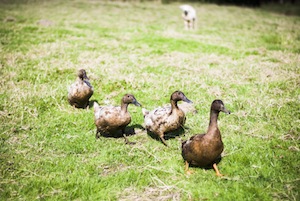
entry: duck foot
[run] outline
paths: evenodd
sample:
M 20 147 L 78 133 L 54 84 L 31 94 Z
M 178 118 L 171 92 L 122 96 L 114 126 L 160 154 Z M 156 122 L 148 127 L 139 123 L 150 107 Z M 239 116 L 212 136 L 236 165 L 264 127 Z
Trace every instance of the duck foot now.
M 191 170 L 187 170 L 186 173 L 186 175 L 190 175 L 194 173 L 195 172 Z
M 160 136 L 160 138 L 163 144 L 168 147 L 168 145 L 165 140 L 163 136 Z
M 214 162 L 213 167 L 216 173 L 216 176 L 220 177 L 225 176 L 221 174 L 218 169 L 216 163 L 215 164 Z
M 124 133 L 123 135 L 125 142 L 125 144 L 133 145 L 137 143 L 135 142 L 130 142 Z
M 96 140 L 100 138 L 100 132 L 96 131 L 96 137 L 95 135 Z
M 190 170 L 189 169 L 189 164 L 186 160 L 185 163 L 185 174 L 190 175 L 194 173 L 194 171 Z
M 135 142 L 125 141 L 125 144 L 134 145 L 137 143 Z

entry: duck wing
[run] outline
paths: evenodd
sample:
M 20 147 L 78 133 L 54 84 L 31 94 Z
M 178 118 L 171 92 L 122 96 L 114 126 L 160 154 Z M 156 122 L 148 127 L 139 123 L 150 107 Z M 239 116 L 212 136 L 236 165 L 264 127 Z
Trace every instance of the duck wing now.
M 197 142 L 198 140 L 198 142 L 202 140 L 205 135 L 206 134 L 199 134 L 195 135 L 191 137 L 189 137 L 191 138 L 182 142 L 182 148 L 185 146 L 191 146 L 192 141 L 193 142 Z
M 129 112 L 123 113 L 122 114 L 121 107 L 109 106 L 98 107 L 97 105 L 94 111 L 95 119 L 95 124 L 98 130 L 103 133 L 110 134 L 114 133 L 124 128 L 131 122 L 131 118 Z
M 171 113 L 171 107 L 169 106 L 167 107 L 163 107 L 157 108 L 149 112 L 150 111 L 145 111 L 143 112 L 144 116 L 144 121 L 146 128 L 151 128 L 155 124 L 159 125 L 165 122 L 170 115 Z
M 78 104 L 81 105 L 86 103 L 93 94 L 93 89 L 90 84 L 85 83 L 87 82 L 80 81 L 78 81 L 74 83 L 69 87 L 68 94 L 68 98 L 69 102 L 73 102 Z
M 203 152 L 202 142 L 204 138 L 205 134 L 200 134 L 192 136 L 190 139 L 189 139 L 183 142 L 182 143 L 182 155 L 183 159 L 189 163 L 196 165 L 197 165 L 197 161 L 202 159 L 202 152 Z
M 104 119 L 108 120 L 109 119 L 120 116 L 121 111 L 121 107 L 109 106 L 99 106 L 96 102 L 94 105 L 94 111 L 95 119 Z
M 73 96 L 77 96 L 76 94 L 80 93 L 79 92 L 80 87 L 80 83 L 76 82 L 72 84 L 71 84 L 68 90 L 68 98 L 72 98 Z

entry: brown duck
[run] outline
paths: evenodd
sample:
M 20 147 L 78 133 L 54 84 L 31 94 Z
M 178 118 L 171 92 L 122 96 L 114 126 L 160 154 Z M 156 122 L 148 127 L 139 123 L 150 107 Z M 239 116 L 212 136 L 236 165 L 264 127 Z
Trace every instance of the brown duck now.
M 144 109 L 141 111 L 143 111 L 144 119 L 144 125 L 146 129 L 159 137 L 164 145 L 168 146 L 164 138 L 164 134 L 168 132 L 174 131 L 178 129 L 184 125 L 185 121 L 185 114 L 178 106 L 177 102 L 182 100 L 188 103 L 192 103 L 184 94 L 184 93 L 180 91 L 176 91 L 170 96 L 171 108 L 170 106 L 164 107 L 160 107 L 151 111 L 150 112 Z
M 89 104 L 89 100 L 90 98 L 93 94 L 93 88 L 89 81 L 89 79 L 86 74 L 86 72 L 84 69 L 80 69 L 78 72 L 78 77 L 75 83 L 72 84 L 69 89 L 68 94 L 68 101 L 73 107 L 80 108 L 86 108 Z
M 221 134 L 217 122 L 218 116 L 221 111 L 227 114 L 230 114 L 230 111 L 225 108 L 223 102 L 220 100 L 214 100 L 211 105 L 210 116 L 210 120 L 207 132 L 206 134 L 198 134 L 193 136 L 188 140 L 184 141 L 182 144 L 182 156 L 185 162 L 185 172 L 190 175 L 189 166 L 190 164 L 196 166 L 205 168 L 213 166 L 217 176 L 222 176 L 219 171 L 216 164 L 218 157 L 219 159 L 224 147 L 221 137 Z
M 127 109 L 129 104 L 133 104 L 136 106 L 141 106 L 133 95 L 129 94 L 125 94 L 127 95 L 124 95 L 121 101 L 121 106 L 106 106 L 100 107 L 95 101 L 94 106 L 95 124 L 97 129 L 96 134 L 96 138 L 100 138 L 100 135 L 104 136 L 113 137 L 118 137 L 121 131 L 126 143 L 126 144 L 130 143 L 126 137 L 125 130 L 126 126 L 131 122 L 131 118 L 130 114 Z

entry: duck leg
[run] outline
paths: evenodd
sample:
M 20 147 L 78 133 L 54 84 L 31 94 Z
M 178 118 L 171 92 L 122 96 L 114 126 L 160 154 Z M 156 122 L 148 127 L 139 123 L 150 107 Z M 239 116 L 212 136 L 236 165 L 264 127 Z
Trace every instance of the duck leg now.
M 168 145 L 165 140 L 164 138 L 164 134 L 162 133 L 161 132 L 159 136 L 163 144 L 168 147 Z
M 98 129 L 96 131 L 96 139 L 99 139 L 100 137 L 100 133 Z
M 135 144 L 135 142 L 130 142 L 126 136 L 125 131 L 125 129 L 122 129 L 123 136 L 125 141 L 125 144 Z
M 213 167 L 216 173 L 216 176 L 222 177 L 223 176 L 219 171 L 215 162 L 213 165 Z
M 189 164 L 186 160 L 185 163 L 185 172 L 188 176 L 189 175 L 193 173 L 193 171 L 189 170 Z
M 162 142 L 165 146 L 169 146 L 168 145 L 165 140 L 163 136 L 160 136 L 160 138 Z
M 89 110 L 89 102 L 87 102 L 86 106 L 85 104 L 85 109 L 88 110 Z

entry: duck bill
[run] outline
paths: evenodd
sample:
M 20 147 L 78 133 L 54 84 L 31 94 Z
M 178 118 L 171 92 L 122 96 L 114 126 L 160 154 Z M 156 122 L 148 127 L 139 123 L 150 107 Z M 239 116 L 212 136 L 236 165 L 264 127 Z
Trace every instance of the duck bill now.
M 186 97 L 184 97 L 183 101 L 189 103 L 194 103 Z
M 132 102 L 135 106 L 141 107 L 142 105 L 138 102 L 135 100 L 136 101 Z
M 85 74 L 83 76 L 84 79 L 89 80 L 88 76 Z
M 228 110 L 224 107 L 222 111 L 223 112 L 226 114 L 230 114 L 231 113 L 230 110 Z

